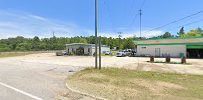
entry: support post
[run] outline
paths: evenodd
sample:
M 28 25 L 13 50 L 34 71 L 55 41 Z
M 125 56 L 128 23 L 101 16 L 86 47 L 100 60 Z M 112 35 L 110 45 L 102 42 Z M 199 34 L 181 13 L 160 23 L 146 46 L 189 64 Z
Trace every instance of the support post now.
M 171 58 L 172 57 L 168 56 L 166 58 L 166 63 L 170 63 L 171 62 Z
M 150 62 L 154 62 L 154 56 L 151 56 L 150 58 Z
M 186 57 L 182 57 L 181 60 L 181 64 L 185 64 L 186 62 Z
M 97 43 L 98 45 L 97 38 L 97 33 L 98 29 L 97 31 L 98 26 L 97 22 L 98 24 L 98 0 L 95 0 L 95 69 L 97 69 L 97 61 L 98 63 L 97 58 L 97 54 L 98 56 L 97 51 Z
M 101 69 L 101 35 L 99 38 L 99 69 Z

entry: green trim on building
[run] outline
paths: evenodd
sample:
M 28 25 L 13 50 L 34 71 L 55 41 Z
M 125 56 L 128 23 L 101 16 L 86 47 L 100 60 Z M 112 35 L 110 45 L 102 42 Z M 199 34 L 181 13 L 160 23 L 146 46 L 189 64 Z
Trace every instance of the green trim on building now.
M 175 45 L 186 45 L 187 47 L 187 49 L 203 49 L 203 42 L 200 42 L 196 43 L 169 43 L 155 44 L 138 44 L 138 46 L 154 46 L 159 45 L 160 47 L 160 45 L 164 46 Z
M 196 42 L 182 43 L 169 43 L 171 42 L 166 43 L 162 43 L 156 44 L 157 43 L 151 44 L 141 44 L 143 43 L 139 44 L 140 41 L 148 41 L 146 40 L 140 40 L 138 41 L 134 41 L 137 46 L 149 46 L 162 45 L 166 45 L 164 46 L 171 45 L 186 45 L 187 47 L 187 49 L 203 49 L 203 42 L 202 41 L 200 42 Z M 195 39 L 199 38 L 197 39 L 202 38 L 203 41 L 203 36 L 198 36 L 200 37 L 196 37 L 184 38 L 169 38 L 165 39 L 161 38 L 157 39 L 147 39 L 150 40 L 171 40 L 186 39 Z M 139 43 L 136 43 L 137 42 Z
M 187 45 L 187 49 L 203 49 L 203 45 Z
M 182 37 L 174 38 L 155 38 L 143 40 L 135 40 L 134 42 L 144 41 L 151 40 L 170 40 L 183 39 L 190 39 L 203 38 L 203 36 L 198 36 L 194 37 L 184 37 L 180 38 Z
M 167 43 L 153 44 L 136 44 L 139 46 L 148 46 L 161 45 L 203 45 L 203 42 L 198 42 L 196 43 Z

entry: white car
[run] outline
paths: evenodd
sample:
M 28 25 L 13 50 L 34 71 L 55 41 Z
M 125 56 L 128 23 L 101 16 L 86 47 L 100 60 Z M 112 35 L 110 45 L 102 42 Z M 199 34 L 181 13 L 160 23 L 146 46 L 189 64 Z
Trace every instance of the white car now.
M 107 51 L 103 54 L 107 55 L 111 55 L 112 53 L 109 51 Z
M 127 50 L 123 50 L 117 53 L 116 54 L 117 58 L 118 57 L 130 56 L 132 53 L 133 52 L 129 49 L 125 49 Z
M 116 57 L 124 57 L 125 55 L 125 53 L 123 52 L 118 52 L 117 54 L 116 52 Z

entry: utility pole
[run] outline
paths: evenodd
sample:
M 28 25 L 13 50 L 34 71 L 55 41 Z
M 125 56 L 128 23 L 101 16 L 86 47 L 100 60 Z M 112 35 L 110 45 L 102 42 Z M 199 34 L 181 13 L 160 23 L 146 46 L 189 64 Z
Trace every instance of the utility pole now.
M 98 63 L 97 56 L 97 44 L 99 43 L 97 41 L 98 37 L 97 39 L 98 25 L 98 0 L 95 0 L 95 69 L 97 69 L 97 61 Z
M 52 40 L 51 38 L 52 44 L 52 50 L 54 48 L 55 38 L 54 39 L 55 35 L 55 33 L 54 30 L 52 34 L 53 34 Z M 51 48 L 50 49 L 51 51 Z
M 139 12 L 140 16 L 140 40 L 142 37 L 142 27 L 141 29 L 142 25 L 142 10 L 140 8 Z
M 99 38 L 99 69 L 101 69 L 101 35 Z
M 118 32 L 119 36 L 118 34 L 119 40 L 119 51 L 121 47 L 121 42 L 122 32 Z
M 53 30 L 53 38 L 55 36 L 55 32 Z

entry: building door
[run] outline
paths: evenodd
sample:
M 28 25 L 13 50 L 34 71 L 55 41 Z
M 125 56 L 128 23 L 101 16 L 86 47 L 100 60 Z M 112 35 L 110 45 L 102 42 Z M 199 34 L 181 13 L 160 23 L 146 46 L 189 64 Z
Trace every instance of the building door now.
M 187 49 L 187 57 L 190 58 L 203 58 L 203 49 Z
M 156 57 L 160 57 L 160 48 L 155 48 L 155 55 Z
M 82 47 L 80 47 L 76 49 L 76 55 L 84 55 L 84 48 Z

